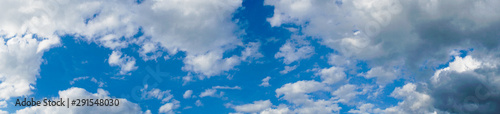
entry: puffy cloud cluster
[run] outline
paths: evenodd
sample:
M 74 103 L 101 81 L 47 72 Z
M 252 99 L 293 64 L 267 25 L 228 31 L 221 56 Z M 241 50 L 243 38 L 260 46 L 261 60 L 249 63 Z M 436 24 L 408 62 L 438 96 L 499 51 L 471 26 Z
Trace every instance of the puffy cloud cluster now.
M 185 0 L 181 1 L 173 0 L 148 0 L 140 3 L 130 0 L 114 0 L 108 1 L 86 0 L 51 0 L 47 1 L 25 0 L 5 0 L 0 2 L 3 15 L 0 19 L 0 60 L 2 71 L 0 75 L 1 82 L 0 87 L 1 99 L 30 94 L 36 79 L 42 59 L 43 52 L 60 44 L 59 36 L 71 35 L 89 42 L 93 42 L 113 50 L 109 60 L 110 65 L 121 66 L 120 74 L 125 74 L 138 68 L 134 65 L 135 59 L 127 56 L 121 57 L 120 49 L 125 48 L 130 44 L 136 44 L 141 46 L 139 53 L 144 60 L 150 60 L 162 56 L 161 52 L 165 50 L 172 56 L 179 51 L 183 51 L 188 55 L 184 59 L 185 65 L 184 70 L 210 77 L 232 69 L 243 60 L 260 57 L 258 52 L 259 44 L 248 44 L 248 48 L 242 53 L 241 57 L 235 56 L 227 58 L 222 58 L 223 53 L 239 46 L 246 47 L 238 38 L 239 30 L 231 19 L 232 15 L 241 5 L 242 0 Z M 145 33 L 137 39 L 135 35 L 140 32 Z
M 130 74 L 129 72 L 137 69 L 139 67 L 135 66 L 135 59 L 136 58 L 125 55 L 124 56 L 121 52 L 117 51 L 113 51 L 111 55 L 109 56 L 108 61 L 109 65 L 112 66 L 119 66 L 121 68 L 120 73 L 121 75 Z
M 416 81 L 418 84 L 408 84 L 393 91 L 391 96 L 403 100 L 396 106 L 385 109 L 377 109 L 375 104 L 366 103 L 358 106 L 359 110 L 352 110 L 352 112 L 385 113 L 406 113 L 410 112 L 427 113 L 439 112 L 462 113 L 490 113 L 498 111 L 498 84 L 495 84 L 499 69 L 497 68 L 499 57 L 498 53 L 500 40 L 497 32 L 500 27 L 500 15 L 492 12 L 500 11 L 500 2 L 495 0 L 470 1 L 466 0 L 447 1 L 423 0 L 419 1 L 403 0 L 336 0 L 332 1 L 316 0 L 265 0 L 265 5 L 274 6 L 274 15 L 266 20 L 275 28 L 285 24 L 293 24 L 302 27 L 300 32 L 307 36 L 320 39 L 319 43 L 335 50 L 330 59 L 335 61 L 328 61 L 332 65 L 350 70 L 357 60 L 365 61 L 370 70 L 357 75 L 368 79 L 375 78 L 379 88 L 401 78 Z M 456 50 L 469 50 L 470 56 L 461 57 L 456 54 Z M 420 89 L 416 89 L 418 85 L 422 85 Z M 440 68 L 444 65 L 449 67 Z

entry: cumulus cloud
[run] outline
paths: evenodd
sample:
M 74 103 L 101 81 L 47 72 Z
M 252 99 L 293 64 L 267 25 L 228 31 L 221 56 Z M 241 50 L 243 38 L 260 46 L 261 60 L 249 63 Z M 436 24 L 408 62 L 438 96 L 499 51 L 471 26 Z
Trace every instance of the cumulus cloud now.
M 204 92 L 200 93 L 199 97 L 203 98 L 204 97 L 222 97 L 224 94 L 225 93 L 221 91 L 218 93 L 217 94 L 218 90 L 222 89 L 222 90 L 226 89 L 227 91 L 227 89 L 232 90 L 239 90 L 242 88 L 238 86 L 231 87 L 227 86 L 214 86 L 211 88 L 207 89 L 206 88 Z
M 283 70 L 279 72 L 281 73 L 279 74 L 286 74 L 294 70 L 298 67 L 298 65 L 295 65 L 291 66 L 285 66 Z
M 195 103 L 195 105 L 199 107 L 199 106 L 203 106 L 203 102 L 202 104 L 201 100 L 197 100 Z
M 331 84 L 333 84 L 337 82 L 341 81 L 345 79 L 346 75 L 343 70 L 344 70 L 343 68 L 335 67 L 331 67 L 329 68 L 321 69 L 320 71 L 315 74 L 318 75 L 319 75 L 322 80 L 322 83 Z
M 310 46 L 308 41 L 305 40 L 304 36 L 299 36 L 293 35 L 291 39 L 287 40 L 287 42 L 283 45 L 280 47 L 279 52 L 276 53 L 275 56 L 276 59 L 283 58 L 283 63 L 288 64 L 290 64 L 296 61 L 298 61 L 302 59 L 306 59 L 310 57 L 314 54 L 314 47 Z
M 347 84 L 342 86 L 330 94 L 337 96 L 333 98 L 336 99 L 337 99 L 338 102 L 347 103 L 353 99 L 357 97 L 355 96 L 363 93 L 360 91 L 358 91 L 358 87 L 356 85 L 348 84 Z
M 273 16 L 267 20 L 272 25 L 278 27 L 282 25 L 291 23 L 303 26 L 302 33 L 307 36 L 313 36 L 320 39 L 320 43 L 338 51 L 340 55 L 345 56 L 345 58 L 367 60 L 370 66 L 378 66 L 386 68 L 391 68 L 397 66 L 423 76 L 416 78 L 420 80 L 427 79 L 429 73 L 433 73 L 432 69 L 421 69 L 422 65 L 430 67 L 438 66 L 449 59 L 448 52 L 455 49 L 482 48 L 486 48 L 489 50 L 498 48 L 498 41 L 497 36 L 492 30 L 498 29 L 500 15 L 485 13 L 491 11 L 500 11 L 500 8 L 492 6 L 500 4 L 500 2 L 494 0 L 476 1 L 418 1 L 384 0 L 380 1 L 364 0 L 340 1 L 341 2 L 314 0 L 302 0 L 298 1 L 286 0 L 266 0 L 264 5 L 271 5 L 275 7 Z M 423 51 L 425 50 L 435 50 L 433 51 Z M 456 9 L 460 7 L 464 7 L 461 9 Z
M 139 67 L 135 66 L 135 58 L 133 57 L 128 56 L 123 54 L 119 51 L 113 51 L 111 55 L 109 56 L 108 61 L 109 65 L 112 66 L 119 66 L 121 69 L 119 74 L 123 75 L 127 74 L 131 74 L 129 72 L 137 69 Z
M 262 79 L 262 82 L 259 86 L 267 87 L 270 86 L 269 81 L 271 78 L 272 77 L 267 76 L 266 78 Z
M 373 78 L 377 78 L 376 83 L 382 85 L 389 84 L 387 83 L 392 83 L 397 77 L 397 71 L 393 70 L 386 70 L 385 68 L 379 67 L 375 67 L 371 69 L 365 74 L 360 74 L 364 77 L 368 79 Z
M 175 99 L 173 99 L 174 97 L 170 92 L 170 90 L 167 90 L 163 91 L 157 88 L 154 88 L 148 89 L 148 85 L 146 85 L 139 91 L 143 92 L 141 94 L 142 97 L 140 98 L 145 99 L 154 99 L 161 100 L 162 105 L 163 104 L 159 109 L 159 113 L 175 114 L 175 109 L 176 109 L 180 107 L 180 102 Z
M 167 103 L 161 106 L 159 110 L 159 113 L 171 114 L 175 114 L 174 110 L 180 107 L 179 101 L 172 101 L 174 102 Z
M 6 37 L 7 33 L 1 31 L 7 31 L 0 27 L 0 90 L 0 100 L 5 99 L 32 94 L 31 90 L 33 90 L 36 83 L 36 76 L 39 75 L 40 67 L 42 60 L 43 52 L 36 51 L 41 48 L 40 43 L 46 40 L 39 41 L 37 38 L 33 38 L 33 34 L 29 34 L 22 36 L 18 36 Z
M 191 98 L 191 96 L 193 92 L 192 90 L 186 90 L 184 94 L 183 93 L 183 98 L 186 99 Z
M 279 97 L 284 100 L 297 106 L 296 108 L 292 109 L 293 112 L 298 113 L 329 113 L 338 112 L 341 108 L 335 103 L 336 102 L 329 99 L 312 99 L 309 94 L 314 92 L 323 91 L 328 91 L 329 89 L 326 85 L 326 84 L 315 81 L 297 81 L 299 82 L 285 84 L 280 88 L 276 89 L 276 96 Z M 287 108 L 281 108 L 281 110 L 285 111 L 289 109 Z M 272 110 L 267 110 L 270 111 Z
M 259 101 L 254 101 L 253 103 L 240 105 L 234 106 L 232 106 L 233 109 L 238 112 L 245 113 L 257 113 L 269 108 L 272 106 L 272 102 L 271 104 L 270 100 L 261 100 Z
M 418 1 L 390 0 L 362 0 L 340 1 L 306 0 L 265 0 L 264 4 L 274 6 L 274 15 L 266 20 L 275 28 L 285 24 L 294 24 L 302 27 L 300 33 L 319 39 L 319 43 L 335 50 L 335 56 L 331 56 L 332 65 L 350 68 L 349 64 L 359 60 L 366 62 L 370 69 L 366 74 L 361 74 L 366 78 L 376 78 L 377 85 L 385 85 L 401 78 L 418 82 L 414 84 L 408 84 L 394 91 L 391 96 L 404 100 L 394 107 L 379 110 L 388 113 L 403 113 L 407 112 L 428 113 L 444 111 L 450 113 L 490 113 L 497 111 L 498 107 L 486 107 L 490 106 L 497 106 L 498 96 L 497 91 L 500 86 L 493 84 L 497 79 L 492 74 L 498 73 L 497 62 L 500 39 L 495 31 L 500 27 L 500 15 L 491 11 L 500 11 L 500 8 L 493 6 L 500 5 L 499 1 L 492 0 L 474 1 L 461 0 L 457 1 L 434 1 L 430 0 Z M 460 57 L 449 52 L 458 50 L 472 49 L 476 58 L 466 56 Z M 418 83 L 424 85 L 419 89 L 414 89 Z M 449 67 L 439 68 L 448 65 L 448 61 L 456 61 L 449 63 Z M 420 105 L 422 104 L 434 104 L 432 105 Z
M 234 58 L 222 58 L 222 52 L 243 45 L 237 37 L 238 32 L 236 24 L 231 21 L 232 14 L 241 6 L 242 0 L 231 0 L 175 1 L 171 0 L 153 1 L 145 1 L 138 5 L 135 1 L 123 1 L 119 0 L 103 1 L 92 0 L 46 1 L 26 0 L 22 1 L 14 0 L 5 0 L 0 2 L 0 10 L 5 11 L 0 19 L 1 55 L 2 65 L 14 65 L 5 67 L 0 75 L 2 99 L 31 94 L 39 69 L 43 52 L 59 44 L 60 40 L 59 36 L 72 35 L 83 40 L 96 43 L 113 50 L 118 50 L 134 43 L 142 47 L 139 52 L 144 60 L 155 59 L 162 55 L 160 50 L 167 50 L 171 56 L 179 51 L 183 51 L 187 53 L 185 70 L 210 76 L 232 69 L 241 60 Z M 117 61 L 110 62 L 111 65 L 116 65 L 121 67 L 120 75 L 137 69 L 129 57 L 125 57 L 125 62 Z M 205 64 L 197 64 L 192 62 L 198 60 L 210 60 Z M 139 32 L 139 27 L 144 34 L 139 38 L 134 38 L 135 34 Z M 247 54 L 255 49 L 255 45 L 251 44 Z M 221 68 L 217 67 L 207 68 L 207 66 L 219 66 L 226 66 Z M 12 63 L 17 61 L 28 61 L 21 63 Z M 28 68 L 22 68 L 22 66 L 31 66 Z M 119 55 L 117 51 L 113 56 Z M 28 72 L 17 72 L 19 71 L 30 71 Z
M 134 114 L 138 114 L 143 113 L 140 107 L 136 104 L 126 100 L 127 99 L 118 99 L 120 100 L 120 104 L 119 106 L 107 107 L 98 107 L 100 106 L 94 107 L 85 106 L 83 107 L 73 107 L 69 108 L 65 107 L 29 107 L 15 111 L 17 112 L 15 113 L 19 113 L 23 114 L 28 113 L 43 113 L 60 114 L 75 113 L 73 114 L 88 113 L 115 113 Z M 115 97 L 109 96 L 109 94 L 106 90 L 100 89 L 97 90 L 97 93 L 91 93 L 85 90 L 85 89 L 73 87 L 66 90 L 59 91 L 59 97 L 55 98 L 51 98 L 53 99 L 66 98 L 81 98 L 81 99 L 85 98 L 92 99 L 106 99 L 113 98 Z

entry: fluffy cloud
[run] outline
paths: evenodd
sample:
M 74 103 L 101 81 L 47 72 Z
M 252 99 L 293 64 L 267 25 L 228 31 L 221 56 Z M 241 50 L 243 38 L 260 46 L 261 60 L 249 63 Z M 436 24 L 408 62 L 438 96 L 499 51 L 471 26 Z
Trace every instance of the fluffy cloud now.
M 19 110 L 16 111 L 16 113 L 22 113 L 20 114 L 31 113 L 44 113 L 63 114 L 72 113 L 76 114 L 83 113 L 123 113 L 138 114 L 143 113 L 138 105 L 134 103 L 130 102 L 125 99 L 118 99 L 120 100 L 120 104 L 119 106 L 107 107 L 73 107 L 69 108 L 65 107 L 29 107 Z M 110 96 L 108 92 L 102 89 L 98 89 L 96 93 L 91 93 L 85 90 L 85 89 L 73 87 L 66 90 L 60 91 L 59 92 L 59 96 L 58 98 L 54 98 L 52 99 L 67 98 L 77 98 L 100 99 L 105 99 L 114 98 Z
M 343 68 L 335 67 L 331 67 L 329 68 L 322 69 L 315 75 L 319 75 L 322 80 L 322 83 L 331 84 L 333 84 L 337 82 L 341 81 L 345 79 L 346 75 L 343 70 Z
M 484 12 L 496 11 L 500 11 L 500 9 L 493 6 L 500 4 L 500 2 L 494 0 L 476 1 L 468 1 L 464 0 L 456 1 L 418 1 L 384 0 L 380 1 L 368 0 L 337 1 L 307 0 L 266 0 L 264 5 L 271 5 L 275 7 L 274 14 L 268 21 L 272 25 L 278 27 L 282 25 L 291 23 L 303 26 L 302 31 L 306 36 L 314 36 L 320 39 L 320 43 L 338 51 L 340 55 L 345 56 L 345 58 L 367 60 L 370 66 L 378 66 L 386 68 L 390 68 L 398 66 L 416 74 L 421 76 L 416 79 L 421 80 L 428 79 L 429 73 L 433 73 L 432 69 L 420 69 L 423 65 L 427 67 L 435 67 L 449 60 L 448 52 L 455 49 L 481 48 L 494 49 L 498 48 L 498 35 L 493 32 L 498 26 L 500 15 Z M 435 50 L 433 51 L 423 51 L 425 50 Z
M 493 113 L 499 111 L 500 88 L 499 79 L 497 75 L 499 71 L 498 66 L 500 64 L 496 61 L 500 58 L 498 52 L 482 53 L 477 50 L 479 52 L 472 52 L 472 54 L 464 57 L 455 57 L 454 61 L 450 62 L 448 67 L 437 70 L 434 75 L 430 79 L 429 89 L 430 97 L 435 101 L 433 104 L 435 108 L 453 113 Z
M 224 95 L 224 91 L 223 93 L 222 91 L 218 93 L 217 94 L 218 90 L 222 89 L 226 89 L 227 91 L 227 89 L 234 90 L 239 90 L 242 88 L 238 86 L 231 87 L 227 86 L 214 86 L 211 88 L 207 89 L 206 88 L 204 92 L 200 93 L 199 97 L 203 98 L 204 97 L 221 97 Z
M 350 1 L 340 0 L 334 1 L 312 0 L 265 0 L 264 4 L 274 6 L 274 15 L 266 20 L 274 27 L 279 27 L 284 24 L 294 24 L 302 27 L 300 32 L 307 36 L 318 38 L 319 43 L 335 50 L 335 55 L 330 58 L 335 61 L 329 63 L 336 66 L 351 68 L 350 64 L 358 60 L 365 61 L 370 70 L 362 75 L 366 78 L 376 78 L 377 85 L 385 85 L 391 83 L 396 79 L 402 78 L 419 82 L 415 84 L 408 84 L 395 90 L 391 95 L 402 100 L 397 106 L 385 109 L 380 113 L 402 113 L 406 112 L 429 113 L 442 111 L 452 113 L 491 113 L 497 111 L 498 92 L 499 84 L 494 84 L 498 79 L 493 75 L 498 73 L 497 65 L 499 60 L 498 53 L 500 40 L 498 34 L 494 31 L 499 29 L 500 17 L 499 13 L 490 13 L 494 11 L 500 11 L 496 5 L 500 5 L 499 1 L 492 0 L 472 1 L 463 0 L 453 1 L 436 1 L 432 0 L 414 1 L 392 0 L 354 0 Z M 473 56 L 460 57 L 449 53 L 458 50 L 468 50 L 473 49 Z M 447 64 L 448 61 L 452 61 L 449 66 L 441 69 L 435 69 Z M 417 84 L 426 85 L 417 90 Z M 373 109 L 371 113 L 378 113 Z M 366 109 L 371 105 L 365 105 Z
M 272 77 L 267 76 L 266 78 L 262 79 L 262 82 L 259 86 L 267 87 L 270 86 L 269 81 L 271 78 Z
M 129 74 L 129 72 L 137 69 L 139 67 L 135 66 L 135 59 L 136 58 L 125 55 L 124 56 L 121 52 L 117 51 L 113 51 L 111 55 L 109 56 L 108 61 L 109 65 L 114 66 L 119 66 L 121 68 L 120 73 L 122 75 Z
M 397 76 L 396 71 L 389 71 L 384 68 L 380 67 L 375 67 L 371 69 L 365 74 L 362 74 L 362 76 L 368 79 L 377 77 L 376 83 L 382 85 L 388 84 L 389 83 L 393 83 L 391 82 L 397 78 Z
M 0 92 L 0 100 L 5 99 L 32 94 L 31 90 L 34 89 L 33 85 L 36 84 L 36 77 L 39 73 L 40 69 L 40 65 L 42 61 L 43 52 L 36 51 L 41 49 L 40 44 L 44 40 L 40 41 L 35 38 L 33 38 L 33 34 L 29 34 L 22 36 L 16 36 L 9 38 L 4 37 L 5 33 L 0 33 Z M 0 31 L 4 30 L 2 28 Z
M 174 109 L 176 109 L 180 107 L 180 105 L 178 101 L 172 101 L 174 102 L 167 103 L 161 106 L 159 110 L 159 113 L 174 114 L 175 114 Z
M 148 85 L 145 85 L 143 89 L 139 90 L 142 92 L 141 97 L 142 95 L 142 99 L 156 99 L 161 100 L 161 103 L 165 103 L 159 108 L 159 113 L 175 114 L 175 109 L 176 109 L 180 107 L 180 102 L 175 99 L 173 99 L 174 97 L 171 93 L 170 95 L 170 90 L 167 90 L 163 91 L 157 88 L 154 88 L 148 89 Z
M 191 98 L 191 96 L 193 92 L 192 90 L 186 90 L 184 94 L 183 93 L 183 98 L 186 99 Z
M 254 101 L 254 102 L 250 104 L 246 104 L 234 106 L 232 107 L 235 111 L 245 113 L 257 113 L 269 108 L 273 105 L 272 104 L 269 100 L 262 100 L 258 101 Z
M 283 63 L 288 64 L 290 64 L 296 61 L 298 61 L 302 59 L 306 59 L 310 57 L 314 54 L 314 47 L 313 47 L 308 44 L 310 43 L 306 41 L 303 36 L 299 36 L 293 35 L 291 39 L 287 40 L 287 41 L 284 45 L 280 47 L 279 52 L 278 51 L 275 55 L 275 58 L 283 58 Z
M 356 85 L 346 84 L 337 89 L 336 91 L 332 92 L 332 96 L 333 95 L 337 96 L 333 99 L 337 99 L 338 102 L 347 103 L 349 103 L 349 101 L 355 98 L 357 94 L 362 94 L 362 92 L 356 90 L 359 88 Z
M 227 58 L 222 59 L 222 53 L 219 53 L 211 52 L 203 55 L 191 56 L 193 55 L 188 55 L 184 61 L 186 65 L 181 69 L 185 70 L 192 71 L 196 73 L 200 73 L 208 77 L 220 74 L 221 72 L 230 70 L 231 69 L 235 66 L 240 64 L 240 60 L 238 56 L 234 56 Z M 199 77 L 202 79 L 205 77 Z
M 130 44 L 138 44 L 142 48 L 138 51 L 144 60 L 156 59 L 162 54 L 157 50 L 166 50 L 172 55 L 180 51 L 186 52 L 187 56 L 184 61 L 186 62 L 185 70 L 209 76 L 215 75 L 231 69 L 242 60 L 235 58 L 222 58 L 222 54 L 227 50 L 243 45 L 237 37 L 239 32 L 236 26 L 231 20 L 232 14 L 241 6 L 242 0 L 206 0 L 202 1 L 192 0 L 183 1 L 167 0 L 149 0 L 138 4 L 134 1 L 113 0 L 109 1 L 79 0 L 62 1 L 56 0 L 47 1 L 25 0 L 6 0 L 0 2 L 0 10 L 5 11 L 0 19 L 1 53 L 1 60 L 12 61 L 1 65 L 15 65 L 13 66 L 3 66 L 2 70 L 10 70 L 0 73 L 2 99 L 24 95 L 29 95 L 38 73 L 43 52 L 59 44 L 60 40 L 59 36 L 72 35 L 83 40 L 96 43 L 113 50 L 125 48 Z M 132 61 L 126 60 L 125 64 L 118 64 L 121 62 L 109 62 L 121 67 L 121 74 L 125 74 L 129 71 L 136 69 Z M 257 48 L 258 44 L 250 44 L 248 50 L 244 52 L 245 60 Z M 140 27 L 144 35 L 138 38 L 133 37 L 138 32 Z M 209 60 L 206 64 L 192 63 L 198 60 Z M 11 63 L 16 61 L 27 61 L 20 63 Z M 219 65 L 225 67 L 206 67 Z M 23 69 L 22 66 L 32 66 Z M 17 71 L 30 71 L 21 73 Z M 27 60 L 16 60 L 19 58 Z
M 317 99 L 317 100 L 310 98 L 310 93 L 323 91 L 327 91 L 330 89 L 323 83 L 322 83 L 315 81 L 297 81 L 299 82 L 285 84 L 280 88 L 276 89 L 276 95 L 278 97 L 282 97 L 279 99 L 283 99 L 297 107 L 293 109 L 293 112 L 298 113 L 329 113 L 338 112 L 341 108 L 333 101 L 329 99 L 325 100 L 326 99 Z M 283 109 L 283 108 L 280 110 L 289 110 L 287 109 Z M 275 110 L 277 109 L 272 109 Z M 270 111 L 272 110 L 267 110 Z
M 279 74 L 286 74 L 294 70 L 298 67 L 298 65 L 295 65 L 291 66 L 285 66 L 283 70 L 279 72 L 281 73 Z

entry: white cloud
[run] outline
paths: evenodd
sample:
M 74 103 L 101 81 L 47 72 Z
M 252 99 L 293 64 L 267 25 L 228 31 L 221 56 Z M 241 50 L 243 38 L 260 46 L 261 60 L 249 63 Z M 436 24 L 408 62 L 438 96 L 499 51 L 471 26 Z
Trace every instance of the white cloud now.
M 232 87 L 228 86 L 214 86 L 211 88 L 216 89 L 235 89 L 240 90 L 241 88 L 242 87 L 236 86 Z
M 0 114 L 10 114 L 6 111 L 0 110 Z
M 290 64 L 296 61 L 298 61 L 302 59 L 306 59 L 310 57 L 314 54 L 314 47 L 313 47 L 308 44 L 310 43 L 306 41 L 303 36 L 297 36 L 293 35 L 291 39 L 287 40 L 287 41 L 284 45 L 280 47 L 280 51 L 275 54 L 275 57 L 276 59 L 283 58 L 283 63 L 288 64 Z
M 157 88 L 153 88 L 150 90 L 148 90 L 148 85 L 145 85 L 144 88 L 143 88 L 139 91 L 143 92 L 141 93 L 142 99 L 157 99 L 162 101 L 163 102 L 174 101 L 176 100 L 172 98 L 174 97 L 171 93 L 170 95 L 170 90 L 161 91 L 161 90 Z
M 260 112 L 266 109 L 271 107 L 272 106 L 272 102 L 271 104 L 270 100 L 261 100 L 259 101 L 254 101 L 253 103 L 240 105 L 235 106 L 231 107 L 236 111 L 238 112 L 249 113 L 255 113 Z
M 197 56 L 188 55 L 184 60 L 185 65 L 182 69 L 184 70 L 191 71 L 202 74 L 208 78 L 212 76 L 217 75 L 225 71 L 231 70 L 233 67 L 240 64 L 240 60 L 238 56 L 234 56 L 227 58 L 222 59 L 222 53 L 209 52 L 209 53 L 197 55 Z M 202 79 L 205 77 L 199 77 Z
M 376 83 L 379 84 L 383 85 L 391 83 L 397 78 L 397 71 L 395 70 L 388 70 L 382 67 L 375 67 L 371 69 L 365 74 L 362 74 L 362 76 L 368 79 L 377 77 Z
M 333 84 L 337 82 L 341 81 L 345 79 L 346 75 L 343 68 L 337 67 L 331 66 L 333 67 L 322 69 L 318 72 L 317 71 L 316 75 L 319 75 L 322 80 L 322 83 L 331 84 Z
M 172 101 L 174 102 L 167 103 L 163 105 L 159 108 L 159 113 L 174 114 L 175 114 L 174 110 L 180 107 L 180 105 L 178 101 Z
M 298 66 L 299 65 L 296 65 L 292 66 L 286 66 L 285 65 L 284 70 L 280 71 L 280 74 L 286 74 L 290 72 L 291 71 L 295 70 Z
M 231 90 L 241 90 L 241 87 L 237 86 L 232 87 L 226 86 L 214 86 L 211 88 L 207 89 L 206 88 L 204 92 L 200 93 L 199 97 L 203 98 L 204 97 L 221 97 L 225 94 L 222 91 L 218 93 L 217 94 L 218 90 L 222 89 Z
M 88 76 L 83 76 L 85 77 L 79 77 L 75 78 L 74 77 L 72 81 L 70 81 L 70 85 L 72 85 L 77 81 L 81 80 L 85 80 L 89 78 Z
M 422 75 L 417 80 L 427 79 L 430 75 L 427 73 L 435 73 L 432 69 L 449 60 L 448 51 L 456 49 L 477 49 L 482 48 L 491 51 L 496 50 L 499 46 L 499 39 L 494 39 L 498 36 L 492 31 L 498 29 L 500 15 L 491 12 L 500 10 L 496 5 L 500 5 L 499 1 L 494 0 L 472 1 L 463 0 L 457 1 L 434 1 L 430 0 L 418 1 L 390 0 L 380 0 L 380 1 L 368 0 L 332 1 L 314 0 L 265 0 L 264 4 L 275 7 L 273 17 L 267 19 L 272 26 L 279 27 L 283 24 L 294 24 L 301 27 L 301 32 L 304 36 L 318 38 L 319 43 L 335 50 L 337 55 L 343 55 L 339 58 L 334 58 L 341 60 L 345 58 L 349 59 L 351 63 L 356 60 L 363 60 L 370 66 L 379 66 L 385 68 L 385 71 L 393 72 L 389 67 L 397 66 L 409 72 L 414 72 L 418 75 Z M 335 65 L 343 65 L 350 62 L 336 61 Z M 392 79 L 396 79 L 400 76 L 388 77 Z M 388 83 L 388 82 L 377 80 L 380 83 Z M 421 51 L 423 50 L 435 50 L 433 51 Z M 428 68 L 423 70 L 419 68 Z
M 161 100 L 161 103 L 165 103 L 159 108 L 159 113 L 174 114 L 176 109 L 180 107 L 180 102 L 173 98 L 175 97 L 170 93 L 170 90 L 167 90 L 163 91 L 157 88 L 150 88 L 152 89 L 148 90 L 148 85 L 145 85 L 143 89 L 139 90 L 142 92 L 141 97 L 143 99 L 156 99 Z
M 205 97 L 210 96 L 211 97 L 215 97 L 219 96 L 216 94 L 217 90 L 215 89 L 207 89 L 198 96 L 202 98 Z
M 193 92 L 192 90 L 186 90 L 184 94 L 183 93 L 183 98 L 186 99 L 191 98 L 191 96 Z
M 199 107 L 204 105 L 203 104 L 201 101 L 201 100 L 197 100 L 195 103 L 195 105 Z
M 245 49 L 241 53 L 241 58 L 244 62 L 245 60 L 246 62 L 247 58 L 252 59 L 257 59 L 263 57 L 263 55 L 259 52 L 260 44 L 261 46 L 260 42 L 251 42 L 249 43 L 248 43 Z
M 33 90 L 36 83 L 36 76 L 39 75 L 40 67 L 41 62 L 42 64 L 42 58 L 43 52 L 39 52 L 36 50 L 40 49 L 40 42 L 35 37 L 34 39 L 32 34 L 28 34 L 22 37 L 18 36 L 8 38 L 1 35 L 7 35 L 1 31 L 8 31 L 1 28 L 5 26 L 0 25 L 0 88 L 0 100 L 5 99 L 32 94 L 31 90 Z
M 280 88 L 276 89 L 276 95 L 278 97 L 282 97 L 279 99 L 283 99 L 295 105 L 296 106 L 293 110 L 293 112 L 298 113 L 329 113 L 338 112 L 341 108 L 333 101 L 329 99 L 313 99 L 309 97 L 311 96 L 307 94 L 320 91 L 327 91 L 330 89 L 323 83 L 322 83 L 315 81 L 297 81 L 299 82 L 285 84 Z M 283 112 L 284 111 L 288 110 L 282 108 Z
M 461 57 L 455 56 L 455 60 L 452 62 L 450 62 L 448 67 L 437 70 L 433 76 L 432 75 L 431 80 L 433 83 L 437 83 L 440 81 L 440 77 L 441 73 L 445 73 L 452 72 L 452 71 L 460 73 L 468 71 L 471 71 L 480 68 L 480 67 L 482 63 L 476 60 L 470 56 L 467 56 L 463 58 Z
M 428 105 L 432 103 L 432 100 L 430 96 L 424 93 L 419 93 L 421 92 L 416 91 L 417 86 L 416 85 L 412 83 L 408 83 L 401 88 L 402 87 L 397 87 L 390 95 L 396 98 L 404 100 L 400 102 L 399 102 L 397 106 L 392 107 L 385 109 L 384 108 L 384 112 L 389 113 L 432 113 L 434 109 L 433 105 Z
M 348 113 L 363 114 L 378 113 L 380 112 L 375 112 L 373 108 L 374 108 L 375 105 L 374 105 L 370 103 L 365 103 L 367 104 L 363 104 L 357 107 L 358 110 L 352 109 L 348 111 Z
M 337 96 L 333 99 L 337 99 L 338 102 L 346 103 L 346 104 L 353 99 L 357 97 L 355 96 L 363 93 L 359 91 L 357 91 L 358 86 L 350 84 L 347 84 L 342 86 L 335 91 L 330 94 Z
M 8 106 L 7 102 L 5 101 L 0 101 L 0 108 L 4 108 Z
M 31 41 L 31 47 L 25 47 L 27 50 L 14 50 L 17 52 L 23 52 L 35 58 L 40 58 L 43 52 L 54 46 L 59 44 L 60 40 L 59 36 L 68 35 L 73 35 L 84 40 L 96 43 L 113 50 L 118 50 L 122 48 L 126 48 L 129 44 L 136 43 L 142 48 L 138 51 L 144 60 L 155 59 L 162 55 L 160 51 L 167 50 L 171 56 L 179 51 L 185 51 L 188 56 L 185 61 L 194 61 L 189 59 L 198 59 L 208 56 L 212 56 L 212 61 L 227 61 L 225 62 L 211 62 L 214 63 L 228 63 L 227 59 L 218 58 L 227 50 L 233 49 L 238 46 L 242 46 L 241 42 L 237 37 L 238 30 L 236 24 L 231 20 L 232 14 L 241 6 L 242 0 L 232 0 L 174 1 L 170 0 L 152 1 L 145 1 L 138 5 L 135 1 L 128 1 L 114 0 L 108 1 L 86 0 L 56 1 L 47 1 L 25 0 L 21 1 L 13 0 L 5 0 L 0 2 L 0 9 L 4 15 L 0 19 L 0 35 L 2 39 L 8 39 L 15 40 L 19 38 L 12 38 L 25 35 L 31 39 L 39 39 L 39 41 Z M 34 77 L 29 79 L 22 79 L 26 82 L 19 82 L 15 87 L 8 81 L 2 81 L 4 90 L 8 88 L 16 88 L 18 92 L 2 92 L 13 94 L 11 96 L 29 95 L 30 84 L 34 84 L 35 77 L 38 73 L 32 73 L 28 76 L 21 77 Z M 198 73 L 210 75 L 214 75 L 220 72 L 232 69 L 237 61 L 230 61 L 226 68 L 220 69 L 205 69 L 197 65 L 205 65 L 203 64 L 186 64 L 187 70 Z M 137 68 L 129 60 L 126 64 L 121 65 L 121 75 Z M 143 36 L 136 39 L 132 37 L 139 32 L 139 27 L 144 32 Z M 22 71 L 39 71 L 37 67 L 33 67 Z M 31 34 L 36 34 L 38 38 L 31 38 Z M 38 62 L 37 64 L 30 64 L 25 66 L 39 66 Z M 32 54 L 28 50 L 35 50 Z M 213 53 L 217 55 L 210 55 L 206 53 Z M 40 61 L 40 59 L 30 59 Z M 2 47 L 3 50 L 9 49 Z M 27 87 L 19 87 L 23 85 Z
M 125 99 L 118 99 L 120 100 L 120 104 L 119 106 L 107 107 L 101 107 L 97 106 L 91 107 L 87 106 L 81 107 L 73 107 L 69 108 L 65 107 L 29 107 L 22 109 L 16 111 L 16 113 L 24 114 L 27 113 L 38 113 L 65 114 L 72 113 L 76 114 L 83 113 L 115 113 L 134 114 L 138 114 L 143 113 L 138 105 L 134 103 L 130 102 Z M 98 89 L 96 93 L 91 93 L 85 90 L 85 89 L 73 87 L 66 90 L 60 91 L 59 92 L 59 98 L 54 98 L 52 99 L 67 98 L 77 98 L 100 99 L 104 99 L 115 98 L 111 96 L 110 97 L 108 92 L 102 89 Z
M 267 78 L 262 79 L 262 82 L 259 86 L 267 87 L 270 86 L 269 81 L 271 78 L 270 76 L 265 77 Z
M 121 75 L 130 74 L 129 72 L 137 69 L 139 67 L 135 66 L 135 58 L 133 57 L 128 56 L 123 54 L 119 51 L 113 51 L 111 55 L 109 56 L 108 61 L 108 62 L 110 66 L 119 66 L 121 68 L 120 73 Z

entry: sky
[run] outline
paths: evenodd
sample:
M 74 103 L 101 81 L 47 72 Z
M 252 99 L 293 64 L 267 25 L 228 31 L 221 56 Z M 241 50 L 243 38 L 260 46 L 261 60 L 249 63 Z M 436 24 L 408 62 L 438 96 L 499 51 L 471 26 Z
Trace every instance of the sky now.
M 1 0 L 0 6 L 0 114 L 53 113 L 68 114 L 94 113 L 169 114 L 181 113 L 282 114 L 315 114 L 348 113 L 360 114 L 377 113 L 391 114 L 420 113 L 447 114 L 458 113 L 491 113 L 500 112 L 500 6 L 500 1 L 496 0 L 209 0 L 49 0 Z M 100 99 L 115 98 L 120 100 L 120 105 L 112 107 L 93 106 L 77 107 L 35 107 L 15 106 L 16 100 L 24 98 L 47 99 L 69 98 L 74 99 Z

